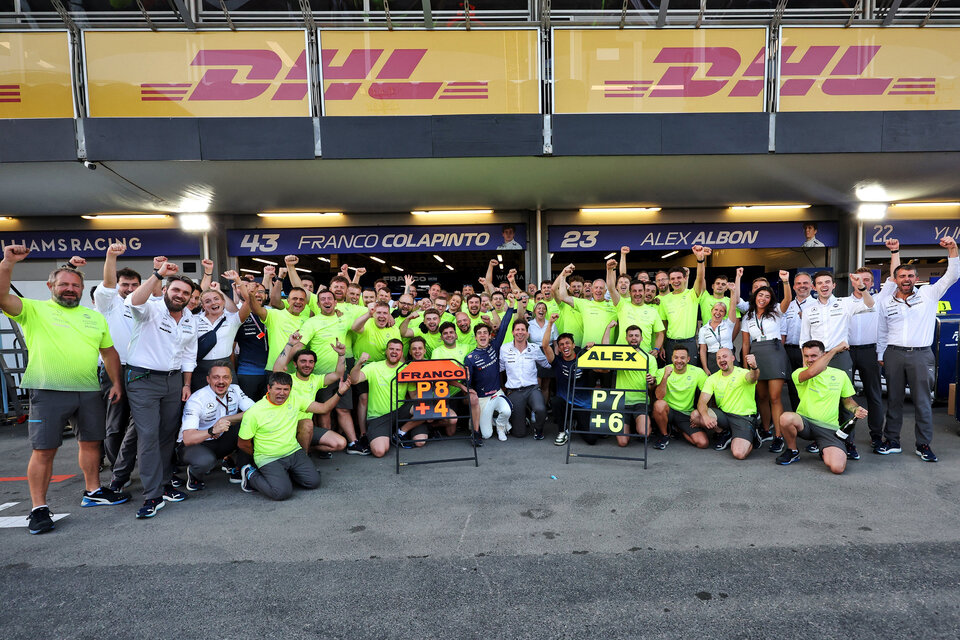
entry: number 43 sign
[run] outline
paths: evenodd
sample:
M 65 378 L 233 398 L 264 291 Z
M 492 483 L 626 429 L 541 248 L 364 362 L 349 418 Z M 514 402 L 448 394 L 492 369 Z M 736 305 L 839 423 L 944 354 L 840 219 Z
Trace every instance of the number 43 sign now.
M 624 414 L 617 411 L 623 409 L 625 392 L 621 391 L 596 389 L 592 391 L 591 408 L 595 411 L 590 420 L 591 431 L 614 434 L 621 434 L 624 429 Z

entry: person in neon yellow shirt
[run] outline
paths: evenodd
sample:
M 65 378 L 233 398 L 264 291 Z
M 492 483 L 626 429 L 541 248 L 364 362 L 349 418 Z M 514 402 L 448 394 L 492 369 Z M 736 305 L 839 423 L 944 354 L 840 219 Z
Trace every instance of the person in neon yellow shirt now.
M 657 372 L 657 387 L 655 391 L 657 399 L 653 407 L 653 417 L 660 432 L 660 441 L 669 442 L 668 428 L 672 426 L 681 432 L 686 440 L 698 448 L 703 449 L 709 447 L 709 439 L 703 426 L 699 412 L 694 409 L 694 400 L 697 389 L 702 389 L 707 378 L 706 372 L 698 367 L 689 366 L 689 355 L 685 347 L 679 346 L 674 349 L 672 364 Z
M 390 312 L 389 304 L 385 302 L 376 302 L 362 315 L 355 320 L 352 329 L 356 336 L 354 343 L 354 353 L 366 353 L 370 362 L 384 361 L 386 357 L 386 347 L 390 340 L 398 340 L 402 341 L 399 327 L 394 325 Z M 358 423 L 361 434 L 366 434 L 366 419 L 369 394 L 368 388 L 361 384 L 358 388 L 357 415 Z
M 646 365 L 644 369 L 638 370 L 616 370 L 615 388 L 625 390 L 625 417 L 633 416 L 635 434 L 649 436 L 647 411 L 649 402 L 648 390 L 656 383 L 657 364 L 654 356 L 642 350 L 641 346 L 642 338 L 642 330 L 637 325 L 631 325 L 622 330 L 628 345 L 634 347 L 646 357 Z M 618 322 L 614 319 L 609 324 L 602 338 L 601 344 L 610 344 L 610 334 Z M 624 447 L 629 444 L 630 438 L 624 435 L 616 437 L 618 446 Z M 629 433 L 629 422 L 624 423 L 624 432 Z
M 274 365 L 274 371 L 286 371 L 289 362 L 293 363 L 295 370 L 292 380 L 292 394 L 298 402 L 315 400 L 319 391 L 326 386 L 336 384 L 342 379 L 346 370 L 345 355 L 345 346 L 335 337 L 335 342 L 325 346 L 338 356 L 334 371 L 327 373 L 316 373 L 317 355 L 313 350 L 302 347 L 302 337 L 296 333 L 291 335 L 287 344 Z M 303 449 L 309 453 L 312 448 L 326 454 L 346 449 L 347 441 L 344 437 L 332 431 L 322 423 L 315 428 L 313 415 L 305 412 L 299 416 L 297 439 Z
M 615 261 L 611 260 L 607 262 L 607 284 L 611 297 L 611 303 L 616 313 L 618 326 L 622 327 L 637 326 L 641 329 L 643 338 L 640 348 L 656 357 L 662 349 L 665 328 L 657 308 L 653 306 L 646 305 L 644 301 L 644 282 L 635 279 L 629 283 L 628 290 L 629 297 L 624 297 L 614 285 L 614 278 L 616 265 Z M 625 335 L 620 335 L 615 344 L 628 344 L 627 339 Z
M 264 324 L 267 331 L 268 348 L 267 367 L 272 367 L 289 336 L 293 333 L 298 332 L 309 317 L 309 312 L 306 308 L 307 302 L 307 293 L 304 289 L 295 287 L 290 290 L 287 297 L 287 301 L 289 305 L 286 309 L 265 309 L 255 295 L 249 296 L 250 309 Z
M 839 405 L 841 401 L 857 420 L 867 417 L 868 412 L 854 401 L 855 391 L 845 370 L 828 367 L 835 354 L 850 349 L 845 341 L 825 353 L 823 342 L 812 340 L 801 345 L 805 366 L 794 371 L 792 375 L 800 397 L 800 402 L 796 412 L 784 412 L 780 418 L 781 433 L 785 442 L 785 450 L 775 461 L 780 465 L 788 465 L 798 460 L 800 456 L 796 441 L 797 437 L 816 442 L 825 465 L 833 474 L 842 474 L 848 460 L 845 441 L 836 435 L 839 429 Z
M 406 420 L 411 417 L 410 407 L 402 402 L 406 396 L 408 385 L 404 383 L 397 384 L 395 392 L 391 389 L 402 364 L 403 344 L 400 339 L 391 339 L 386 347 L 385 360 L 368 363 L 369 356 L 365 353 L 361 353 L 350 373 L 350 380 L 356 385 L 367 381 L 370 391 L 370 399 L 367 409 L 366 421 L 368 438 L 372 455 L 378 458 L 383 457 L 389 451 L 393 429 L 393 415 L 399 411 L 398 420 Z M 408 421 L 399 425 L 395 441 L 411 440 L 415 446 L 422 446 L 428 435 L 422 421 Z
M 726 316 L 729 311 L 731 304 L 731 298 L 724 295 L 728 290 L 732 291 L 732 283 L 730 283 L 727 275 L 723 274 L 719 274 L 714 278 L 711 290 L 704 290 L 699 297 L 699 303 L 701 323 L 705 325 L 710 322 L 714 305 L 718 303 L 724 303 L 727 311 L 724 315 Z M 735 317 L 740 317 L 741 313 L 737 309 Z
M 78 270 L 63 266 L 50 274 L 47 283 L 52 298 L 42 302 L 10 294 L 10 284 L 14 265 L 27 257 L 31 251 L 22 245 L 9 245 L 3 248 L 3 259 L 0 263 L 0 309 L 22 327 L 29 357 L 21 382 L 22 387 L 31 390 L 28 429 L 32 452 L 26 473 L 33 508 L 28 519 L 28 531 L 34 535 L 54 530 L 54 522 L 47 503 L 47 490 L 52 474 L 54 458 L 62 442 L 62 431 L 68 418 L 76 416 L 78 425 L 79 464 L 83 473 L 85 488 L 80 506 L 114 505 L 129 501 L 130 495 L 101 486 L 99 471 L 102 444 L 105 434 L 105 405 L 101 397 L 97 358 L 102 358 L 112 384 L 107 399 L 116 404 L 123 393 L 119 357 L 113 345 L 106 319 L 99 312 L 80 306 L 84 289 L 83 276 Z
M 400 324 L 399 329 L 402 338 L 407 341 L 415 337 L 420 337 L 424 341 L 427 360 L 431 357 L 432 351 L 443 342 L 439 329 L 440 323 L 440 312 L 436 309 L 427 309 L 423 314 L 423 323 L 418 321 L 421 315 L 419 310 L 412 311 Z
M 706 379 L 698 403 L 698 410 L 704 427 L 720 433 L 714 449 L 723 450 L 729 445 L 734 459 L 744 460 L 759 442 L 757 431 L 756 383 L 759 375 L 756 360 L 752 354 L 745 357 L 745 363 L 749 369 L 734 366 L 734 355 L 730 349 L 722 348 L 717 353 L 717 359 L 720 370 Z M 708 408 L 708 402 L 715 397 L 716 409 Z
M 575 267 L 572 263 L 563 268 L 551 288 L 551 293 L 559 308 L 559 319 L 557 324 L 559 333 L 570 333 L 573 337 L 575 346 L 582 347 L 584 343 L 583 336 L 584 331 L 582 317 L 576 310 L 573 302 L 567 302 L 568 299 L 580 299 L 583 289 L 583 279 L 579 276 L 573 276 Z
M 669 270 L 669 279 L 671 290 L 668 294 L 660 294 L 659 312 L 666 329 L 666 336 L 664 358 L 670 360 L 674 346 L 681 344 L 687 347 L 693 366 L 699 366 L 696 342 L 699 304 L 700 296 L 705 289 L 705 260 L 712 252 L 711 248 L 695 245 L 692 250 L 697 260 L 696 278 L 693 289 L 688 289 L 686 272 L 680 267 L 674 267 Z
M 291 397 L 293 384 L 292 377 L 287 372 L 273 372 L 268 376 L 267 395 L 244 413 L 238 435 L 238 448 L 254 458 L 255 465 L 247 464 L 241 470 L 241 489 L 246 492 L 257 491 L 274 500 L 285 500 L 291 496 L 294 483 L 306 489 L 314 489 L 320 487 L 320 475 L 297 440 L 299 418 L 304 412 L 318 414 L 332 411 L 339 397 L 349 391 L 350 381 L 341 380 L 336 394 L 324 403 Z
M 597 279 L 592 285 L 590 299 L 586 299 L 575 297 L 568 291 L 564 275 L 572 272 L 575 265 L 571 264 L 564 268 L 558 281 L 556 296 L 559 303 L 564 304 L 575 310 L 579 316 L 582 324 L 582 340 L 584 344 L 592 343 L 599 344 L 608 324 L 615 315 L 616 311 L 609 302 L 603 299 L 606 286 L 605 281 Z

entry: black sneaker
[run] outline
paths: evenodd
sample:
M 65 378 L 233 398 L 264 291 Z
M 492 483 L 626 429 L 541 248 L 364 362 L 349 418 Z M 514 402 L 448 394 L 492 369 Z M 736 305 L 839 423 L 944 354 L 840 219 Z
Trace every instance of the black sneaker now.
M 668 446 L 670 442 L 670 437 L 663 435 L 659 435 L 654 437 L 653 448 L 659 450 L 664 450 Z
M 847 460 L 860 460 L 860 455 L 854 443 L 851 439 L 845 441 Z
M 314 453 L 314 454 L 317 459 L 327 460 L 332 458 L 332 452 L 328 451 L 318 451 Z
M 931 449 L 929 445 L 925 444 L 916 444 L 916 453 L 923 461 L 932 462 L 937 462 L 938 458 Z
M 228 481 L 233 484 L 239 484 L 241 481 L 241 476 L 240 469 L 234 466 L 227 469 L 225 471 L 228 477 Z
M 233 470 L 237 469 L 235 462 L 229 457 L 224 457 L 221 462 L 221 470 L 229 474 Z
M 179 502 L 184 501 L 188 497 L 186 493 L 177 489 L 169 483 L 164 488 L 162 496 L 162 500 L 172 502 Z
M 164 504 L 164 500 L 161 498 L 155 498 L 153 499 L 147 499 L 135 515 L 136 519 L 145 519 L 154 517 L 159 509 L 163 508 Z
M 394 446 L 399 447 L 405 449 L 410 449 L 414 447 L 414 445 L 411 441 L 407 439 L 406 434 L 404 436 L 400 436 L 398 433 L 394 433 L 391 437 L 392 442 Z
M 902 452 L 901 444 L 897 441 L 889 440 L 885 440 L 877 451 L 878 454 L 883 455 L 898 454 Z
M 370 453 L 369 449 L 363 448 L 359 441 L 355 441 L 348 444 L 346 448 L 346 453 L 352 455 L 369 455 Z
M 883 444 L 883 440 L 881 436 L 871 436 L 871 444 L 872 450 L 874 454 L 878 454 L 878 450 Z
M 130 500 L 130 494 L 113 490 L 107 487 L 100 487 L 97 491 L 93 492 L 84 491 L 82 496 L 81 507 L 102 506 L 109 506 L 122 504 Z
M 783 452 L 775 460 L 776 464 L 781 465 L 788 465 L 799 460 L 800 456 L 799 450 L 785 448 Z
M 189 467 L 188 466 L 186 473 L 186 487 L 187 491 L 199 491 L 205 489 L 205 483 L 199 478 L 193 475 Z
M 544 438 L 544 433 L 542 428 L 540 429 L 535 429 L 534 434 L 534 440 L 543 440 Z
M 41 506 L 32 510 L 27 518 L 28 524 L 28 530 L 30 534 L 40 534 L 55 530 L 55 525 L 52 518 L 52 514 L 47 506 Z
M 808 453 L 815 454 L 820 452 L 820 449 L 818 443 L 814 441 L 807 445 L 805 449 Z
M 185 480 L 174 474 L 171 479 L 170 483 L 169 483 L 172 487 L 177 488 L 181 488 L 185 486 L 186 482 Z
M 473 446 L 478 447 L 483 447 L 483 439 L 481 433 L 478 431 L 472 431 L 472 442 Z
M 785 443 L 783 437 L 774 437 L 772 440 L 768 450 L 773 453 L 782 453 L 785 448 Z
M 732 438 L 732 433 L 728 431 L 724 431 L 718 435 L 714 446 L 714 450 L 721 451 L 728 447 Z
M 774 431 L 765 429 L 760 428 L 756 429 L 760 444 L 770 441 L 774 438 Z

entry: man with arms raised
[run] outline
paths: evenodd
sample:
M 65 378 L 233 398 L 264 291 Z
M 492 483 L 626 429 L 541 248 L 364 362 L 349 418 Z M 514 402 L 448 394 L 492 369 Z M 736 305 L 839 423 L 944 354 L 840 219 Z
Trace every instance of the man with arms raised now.
M 955 239 L 948 236 L 940 239 L 940 246 L 946 248 L 948 253 L 946 272 L 937 282 L 917 288 L 917 267 L 901 264 L 895 271 L 894 279 L 897 287 L 894 295 L 883 300 L 880 311 L 877 352 L 883 360 L 888 392 L 888 406 L 883 445 L 876 451 L 882 455 L 901 453 L 900 436 L 903 419 L 903 407 L 906 385 L 910 386 L 912 400 L 915 406 L 915 422 L 916 454 L 924 461 L 935 463 L 938 459 L 930 447 L 933 435 L 931 391 L 935 380 L 935 358 L 930 347 L 934 337 L 938 302 L 960 277 L 960 259 Z
M 105 408 L 100 396 L 100 383 L 97 377 L 98 357 L 102 358 L 108 374 L 113 383 L 109 397 L 114 402 L 118 402 L 123 392 L 119 358 L 114 348 L 106 320 L 100 313 L 80 306 L 84 288 L 82 273 L 62 266 L 51 273 L 46 283 L 52 299 L 42 302 L 10 294 L 10 284 L 14 265 L 27 257 L 30 252 L 24 245 L 7 245 L 0 266 L 0 306 L 5 314 L 22 327 L 29 358 L 20 386 L 30 390 L 29 434 L 32 452 L 26 473 L 33 507 L 27 521 L 30 534 L 45 533 L 55 528 L 46 499 L 56 453 L 62 442 L 63 427 L 72 416 L 77 418 L 79 461 L 85 483 L 81 506 L 115 505 L 129 501 L 129 495 L 100 486 L 99 466 L 104 435 Z
M 757 420 L 756 385 L 759 375 L 755 357 L 751 353 L 744 358 L 747 369 L 734 366 L 734 355 L 730 349 L 723 348 L 718 351 L 716 356 L 720 370 L 706 379 L 699 398 L 698 407 L 701 422 L 705 428 L 721 432 L 714 449 L 723 450 L 729 445 L 734 459 L 744 460 L 759 442 L 756 430 Z M 715 397 L 716 409 L 708 408 L 708 401 Z
M 132 309 L 134 325 L 129 346 L 125 380 L 135 429 L 124 438 L 137 437 L 136 452 L 145 501 L 136 514 L 137 519 L 152 518 L 166 501 L 181 502 L 187 495 L 173 487 L 173 453 L 182 418 L 182 403 L 189 399 L 192 373 L 196 366 L 197 340 L 197 318 L 185 309 L 192 293 L 191 280 L 178 274 L 179 266 L 165 261 L 146 281 L 126 298 L 125 303 Z M 126 457 L 127 447 L 122 445 L 110 486 L 116 491 L 128 480 L 132 464 Z M 150 299 L 154 287 L 166 277 L 162 299 Z
M 826 466 L 835 474 L 841 474 L 846 469 L 847 451 L 843 440 L 836 435 L 839 428 L 839 404 L 842 399 L 846 409 L 858 420 L 867 416 L 867 411 L 858 405 L 853 398 L 855 391 L 849 378 L 843 371 L 828 366 L 835 355 L 849 349 L 847 343 L 843 342 L 824 354 L 824 343 L 814 340 L 802 344 L 805 367 L 797 369 L 792 375 L 800 395 L 800 402 L 796 412 L 783 412 L 780 420 L 781 432 L 785 442 L 785 451 L 775 460 L 778 465 L 788 465 L 798 460 L 800 456 L 796 442 L 797 437 L 816 442 L 818 450 Z
M 274 365 L 274 372 L 287 370 L 288 364 L 292 361 L 295 371 L 292 377 L 292 387 L 291 394 L 297 402 L 311 402 L 315 400 L 320 390 L 332 386 L 335 390 L 322 400 L 325 402 L 335 395 L 339 397 L 339 383 L 345 372 L 345 346 L 337 339 L 326 347 L 338 356 L 334 371 L 324 374 L 315 372 L 318 360 L 316 352 L 302 347 L 302 336 L 295 332 L 290 338 Z M 313 415 L 305 412 L 299 417 L 297 439 L 304 451 L 310 452 L 311 448 L 315 448 L 328 457 L 334 451 L 340 451 L 346 449 L 347 443 L 344 437 L 332 431 L 321 421 L 321 425 L 315 429 Z M 326 425 L 331 423 L 326 419 Z
M 366 352 L 361 354 L 350 374 L 350 381 L 354 384 L 367 382 L 369 387 L 369 399 L 366 418 L 367 432 L 371 452 L 376 458 L 381 458 L 389 451 L 393 429 L 393 414 L 400 409 L 399 419 L 408 419 L 411 414 L 409 407 L 402 404 L 407 392 L 407 384 L 398 384 L 391 405 L 391 389 L 402 361 L 403 353 L 403 342 L 398 339 L 390 339 L 387 345 L 384 360 L 367 363 L 370 357 Z M 426 430 L 420 421 L 401 423 L 397 435 L 399 441 L 408 440 L 418 441 L 427 439 Z
M 511 405 L 501 387 L 500 376 L 499 354 L 515 309 L 508 308 L 491 344 L 491 328 L 486 324 L 479 324 L 474 329 L 477 345 L 462 361 L 468 371 L 470 403 L 474 427 L 474 441 L 478 444 L 482 443 L 482 439 L 491 437 L 493 432 L 493 414 L 498 413 L 496 424 L 497 436 L 500 441 L 506 441 L 506 432 L 510 427 L 509 420 L 512 412 Z
M 610 291 L 612 305 L 616 311 L 617 323 L 620 327 L 638 326 L 641 330 L 643 338 L 640 346 L 643 350 L 656 356 L 662 348 L 664 337 L 664 325 L 656 307 L 646 305 L 644 298 L 644 283 L 638 280 L 631 281 L 628 288 L 629 298 L 623 297 L 615 287 L 613 279 L 616 266 L 615 261 L 611 259 L 607 263 L 607 286 Z M 626 335 L 620 334 L 616 344 L 628 344 Z
M 686 272 L 680 267 L 674 267 L 669 270 L 669 277 L 671 292 L 667 294 L 661 293 L 659 311 L 666 328 L 666 337 L 664 355 L 664 360 L 671 360 L 674 347 L 681 345 L 686 347 L 693 365 L 698 366 L 698 355 L 696 341 L 699 300 L 705 288 L 705 258 L 713 252 L 710 248 L 697 245 L 692 249 L 697 261 L 696 279 L 693 290 L 688 288 Z
M 242 466 L 247 463 L 242 452 L 237 452 L 237 437 L 243 413 L 255 403 L 245 395 L 238 385 L 233 384 L 230 363 L 225 360 L 211 364 L 206 379 L 208 384 L 192 394 L 185 405 L 178 441 L 183 444 L 181 458 L 187 466 L 186 487 L 188 491 L 198 491 L 204 488 L 203 478 L 226 456 L 235 455 L 237 464 Z M 229 479 L 231 483 L 240 482 L 240 473 L 234 469 Z
M 307 489 L 314 489 L 320 487 L 320 475 L 297 439 L 299 419 L 303 413 L 327 413 L 333 410 L 339 396 L 349 391 L 350 381 L 342 380 L 334 397 L 323 403 L 291 397 L 292 377 L 285 372 L 272 372 L 268 379 L 267 395 L 244 413 L 238 437 L 238 448 L 254 458 L 254 464 L 245 465 L 241 470 L 241 489 L 246 492 L 259 491 L 272 500 L 285 500 L 291 496 L 294 483 Z

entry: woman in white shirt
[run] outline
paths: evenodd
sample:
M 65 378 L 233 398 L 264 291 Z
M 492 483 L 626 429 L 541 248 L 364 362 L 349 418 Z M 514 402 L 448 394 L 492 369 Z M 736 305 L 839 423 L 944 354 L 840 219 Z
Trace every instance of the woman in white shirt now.
M 701 366 L 708 376 L 720 370 L 716 360 L 716 354 L 719 349 L 724 348 L 734 351 L 734 341 L 740 331 L 740 320 L 737 316 L 737 306 L 739 298 L 740 280 L 744 268 L 738 268 L 734 283 L 730 286 L 731 294 L 728 312 L 728 304 L 723 301 L 716 303 L 711 310 L 711 317 L 709 322 L 701 327 L 698 336 L 700 359 Z
M 191 392 L 195 391 L 207 385 L 206 377 L 211 365 L 218 361 L 231 359 L 236 333 L 249 315 L 249 296 L 245 294 L 243 304 L 238 310 L 235 304 L 220 291 L 218 283 L 213 283 L 210 288 L 204 291 L 201 296 L 201 304 L 202 312 L 197 315 L 198 325 L 198 339 L 197 366 L 191 379 Z
M 546 317 L 547 313 L 547 305 L 541 301 L 536 303 L 533 310 L 533 318 L 530 319 L 528 329 L 528 343 L 536 345 L 542 345 L 542 341 L 547 327 Z M 538 364 L 537 369 L 539 386 L 543 395 L 546 406 L 549 406 L 549 396 L 550 380 L 555 377 L 552 367 L 543 367 Z M 555 325 L 551 325 L 551 343 L 555 342 L 558 336 L 558 332 Z
M 787 310 L 792 299 L 792 294 L 789 282 L 789 272 L 782 269 L 779 273 L 785 296 L 777 305 L 772 287 L 767 286 L 759 287 L 751 296 L 748 310 L 742 319 L 741 330 L 743 337 L 742 355 L 745 361 L 747 354 L 754 354 L 759 372 L 757 387 L 757 404 L 761 419 L 760 435 L 762 441 L 773 439 L 769 451 L 781 452 L 784 446 L 779 422 L 783 409 L 781 394 L 784 382 L 790 373 L 790 365 L 781 337 L 784 329 L 782 325 L 783 313 Z M 772 430 L 768 427 L 772 421 Z

